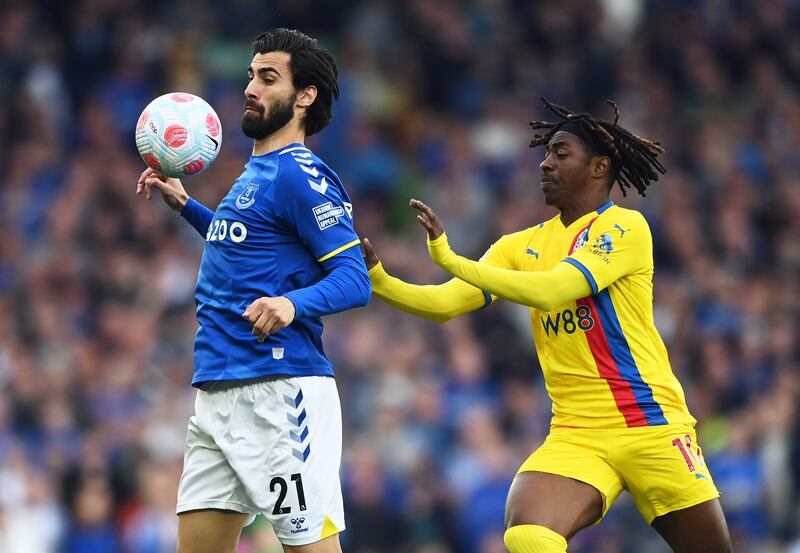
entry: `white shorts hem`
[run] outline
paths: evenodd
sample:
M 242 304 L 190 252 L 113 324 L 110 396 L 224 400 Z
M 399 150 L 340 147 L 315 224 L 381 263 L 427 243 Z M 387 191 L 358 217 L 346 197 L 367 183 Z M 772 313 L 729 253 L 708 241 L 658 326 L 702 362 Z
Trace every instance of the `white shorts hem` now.
M 213 501 L 195 501 L 193 502 L 187 502 L 178 504 L 176 508 L 176 514 L 180 514 L 196 510 L 207 509 L 218 509 L 232 511 L 243 514 L 253 515 L 257 514 L 252 511 L 248 506 L 237 502 Z

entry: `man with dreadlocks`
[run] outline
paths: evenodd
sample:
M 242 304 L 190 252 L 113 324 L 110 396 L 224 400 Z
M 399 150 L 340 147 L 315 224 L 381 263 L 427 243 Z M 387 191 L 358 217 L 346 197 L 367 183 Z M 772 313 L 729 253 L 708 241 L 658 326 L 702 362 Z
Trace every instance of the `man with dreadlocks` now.
M 478 262 L 457 255 L 450 248 L 441 222 L 428 206 L 414 199 L 410 203 L 428 234 L 429 251 L 434 261 L 456 278 L 437 286 L 416 286 L 387 275 L 368 240 L 362 240 L 375 294 L 401 310 L 440 322 L 481 307 L 501 298 L 530 307 L 534 340 L 553 407 L 551 431 L 544 443 L 523 463 L 511 487 L 507 503 L 505 543 L 512 553 L 564 553 L 573 534 L 601 519 L 623 489 L 630 492 L 640 512 L 677 553 L 727 553 L 732 549 L 716 488 L 703 458 L 681 387 L 670 367 L 667 352 L 653 322 L 653 255 L 650 228 L 641 213 L 614 205 L 608 196 L 615 181 L 624 193 L 631 188 L 643 194 L 665 169 L 656 158 L 663 148 L 620 127 L 617 106 L 613 123 L 582 113 L 573 113 L 544 99 L 545 107 L 559 118 L 558 122 L 533 122 L 531 127 L 547 131 L 534 137 L 531 147 L 546 145 L 546 156 L 540 167 L 545 202 L 561 212 L 552 219 L 499 239 Z

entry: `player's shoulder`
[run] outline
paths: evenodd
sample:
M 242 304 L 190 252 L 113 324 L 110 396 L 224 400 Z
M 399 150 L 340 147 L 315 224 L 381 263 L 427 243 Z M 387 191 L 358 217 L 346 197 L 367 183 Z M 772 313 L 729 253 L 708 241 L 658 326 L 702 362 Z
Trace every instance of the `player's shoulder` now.
M 557 215 L 548 220 L 540 222 L 532 226 L 503 236 L 502 238 L 510 243 L 527 243 L 538 234 L 548 229 L 557 222 L 559 215 Z
M 646 229 L 649 231 L 649 225 L 645 217 L 640 211 L 619 206 L 614 204 L 600 213 L 597 220 L 601 224 L 598 226 L 612 226 L 617 225 L 629 228 Z
M 503 235 L 494 243 L 493 247 L 501 249 L 508 249 L 512 250 L 522 245 L 529 243 L 532 235 L 534 234 L 539 225 Z
M 537 235 L 544 232 L 542 236 L 546 235 L 545 229 L 552 224 L 553 219 L 541 222 L 527 228 L 514 232 L 502 235 L 491 247 L 489 250 L 495 253 L 504 255 L 509 259 L 517 259 L 519 253 L 526 252 L 528 247 L 535 242 Z
M 318 193 L 324 196 L 329 195 L 333 191 L 341 192 L 342 186 L 338 176 L 327 164 L 312 151 L 303 145 L 291 145 L 278 152 L 278 169 L 277 178 L 280 182 L 282 188 L 288 193 Z

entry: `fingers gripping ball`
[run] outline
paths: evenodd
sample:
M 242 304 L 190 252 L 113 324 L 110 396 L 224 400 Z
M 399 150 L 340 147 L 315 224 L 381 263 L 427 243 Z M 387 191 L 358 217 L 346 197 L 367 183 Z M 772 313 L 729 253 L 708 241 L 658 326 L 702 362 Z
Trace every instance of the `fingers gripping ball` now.
M 169 177 L 181 177 L 199 173 L 209 168 L 216 158 L 222 145 L 222 130 L 220 120 L 210 105 L 201 98 L 191 94 L 178 92 L 163 95 L 155 99 L 144 109 L 137 122 L 135 134 L 136 146 L 146 164 L 159 173 Z

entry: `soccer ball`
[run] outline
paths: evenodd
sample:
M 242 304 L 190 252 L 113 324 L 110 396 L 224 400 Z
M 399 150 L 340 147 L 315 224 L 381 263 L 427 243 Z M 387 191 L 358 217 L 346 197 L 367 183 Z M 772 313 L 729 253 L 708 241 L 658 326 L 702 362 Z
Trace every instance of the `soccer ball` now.
M 209 168 L 215 159 L 222 145 L 222 132 L 220 120 L 211 106 L 200 97 L 188 93 L 176 92 L 160 96 L 148 104 L 140 116 L 136 125 L 135 138 L 137 149 L 147 165 L 157 172 L 169 177 L 179 177 L 197 174 Z

